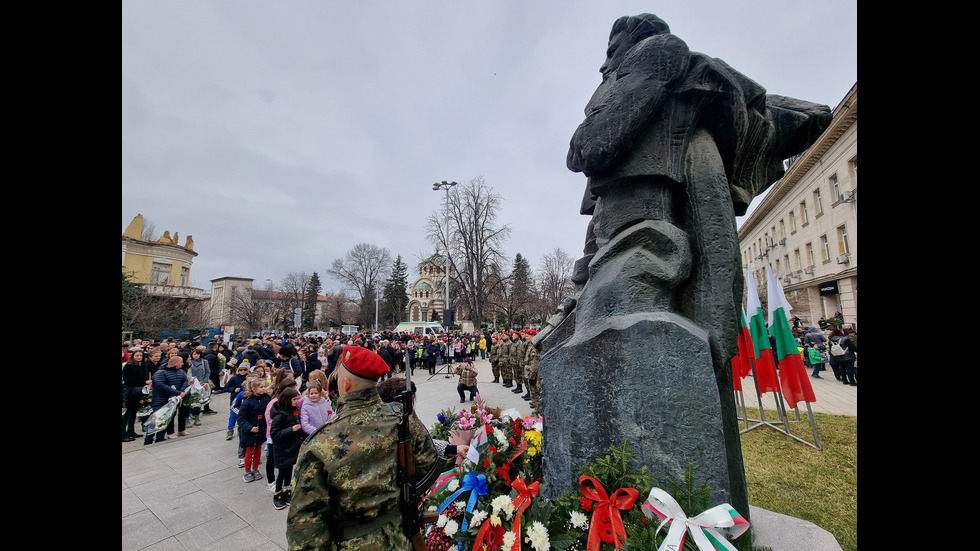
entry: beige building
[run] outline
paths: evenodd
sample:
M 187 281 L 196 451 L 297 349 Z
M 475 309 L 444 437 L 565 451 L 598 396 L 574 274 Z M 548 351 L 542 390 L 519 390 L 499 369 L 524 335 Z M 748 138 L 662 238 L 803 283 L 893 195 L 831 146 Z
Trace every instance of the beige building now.
M 237 318 L 236 309 L 245 308 L 251 310 L 250 314 L 260 318 L 262 327 L 254 329 L 279 329 L 275 320 L 287 320 L 292 329 L 293 309 L 302 306 L 303 298 L 297 298 L 294 294 L 280 291 L 253 289 L 254 279 L 239 277 L 222 277 L 211 281 L 210 306 L 210 321 L 213 326 L 234 326 L 240 322 Z M 326 316 L 329 300 L 329 295 L 318 295 L 315 318 L 315 324 L 322 330 L 327 329 L 328 320 Z M 236 304 L 235 294 L 246 297 L 254 305 L 247 305 L 240 302 Z
M 164 232 L 163 236 L 155 241 L 143 240 L 144 218 L 139 213 L 131 222 L 122 235 L 122 270 L 135 283 L 142 284 L 149 295 L 202 300 L 206 299 L 203 289 L 190 287 L 190 272 L 194 258 L 198 254 L 193 249 L 193 237 L 188 235 L 184 245 L 180 245 L 178 232 L 171 238 L 169 230 Z
M 857 251 L 857 83 L 833 111 L 833 119 L 829 127 L 811 147 L 791 160 L 784 177 L 774 184 L 768 194 L 738 230 L 744 272 L 751 270 L 759 288 L 759 295 L 764 305 L 767 301 L 765 266 L 769 265 L 781 283 L 795 315 L 806 325 L 815 325 L 820 318 L 829 318 L 841 311 L 846 323 L 858 324 L 857 297 L 858 284 Z

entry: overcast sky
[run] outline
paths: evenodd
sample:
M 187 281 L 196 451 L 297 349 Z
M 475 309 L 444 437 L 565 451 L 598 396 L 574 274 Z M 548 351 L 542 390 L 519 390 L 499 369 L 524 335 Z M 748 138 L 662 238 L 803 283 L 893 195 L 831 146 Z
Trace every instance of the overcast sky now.
M 425 220 L 443 206 L 444 192 L 431 191 L 433 181 L 467 181 L 480 176 L 504 199 L 498 222 L 513 228 L 506 247 L 509 267 L 516 252 L 526 256 L 536 270 L 542 256 L 560 247 L 575 260 L 581 255 L 588 218 L 578 213 L 586 178 L 565 168 L 569 140 L 584 116 L 584 106 L 598 84 L 611 24 L 620 16 L 651 12 L 663 18 L 691 50 L 720 58 L 773 93 L 836 106 L 857 80 L 856 0 L 692 0 L 665 2 L 613 0 L 455 0 L 238 2 L 209 0 L 125 1 L 122 5 L 122 232 L 137 213 L 183 240 L 193 235 L 195 252 L 190 285 L 210 291 L 210 280 L 227 276 L 254 278 L 259 288 L 292 272 L 319 273 L 326 292 L 341 288 L 325 271 L 359 241 L 387 248 L 414 269 L 419 257 L 434 251 L 425 238 Z

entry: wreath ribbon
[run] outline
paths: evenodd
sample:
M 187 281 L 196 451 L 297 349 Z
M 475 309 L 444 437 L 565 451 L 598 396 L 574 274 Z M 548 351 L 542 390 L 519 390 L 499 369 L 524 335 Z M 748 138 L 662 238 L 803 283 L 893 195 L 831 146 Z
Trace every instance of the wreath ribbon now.
M 583 474 L 580 478 L 580 490 L 584 496 L 596 502 L 593 512 L 587 546 L 587 551 L 599 551 L 602 542 L 612 543 L 618 550 L 626 538 L 626 532 L 619 510 L 628 510 L 632 507 L 639 495 L 638 490 L 631 488 L 619 488 L 609 497 L 599 481 Z
M 739 537 L 749 528 L 749 524 L 730 504 L 726 503 L 711 508 L 692 518 L 688 519 L 679 504 L 664 490 L 654 487 L 641 507 L 643 514 L 652 519 L 654 514 L 662 520 L 657 532 L 666 524 L 670 524 L 667 536 L 658 551 L 669 549 L 681 549 L 685 535 L 689 530 L 699 551 L 714 551 L 718 550 L 737 551 L 719 530 L 727 532 L 732 539 Z
M 471 514 L 479 497 L 488 493 L 488 485 L 484 474 L 477 475 L 474 471 L 470 470 L 464 477 L 460 488 L 458 489 L 439 505 L 437 512 L 441 513 L 463 492 L 470 491 L 466 512 Z M 465 531 L 468 526 L 468 519 L 464 516 L 460 530 Z
M 515 510 L 515 515 L 513 527 L 515 538 L 511 551 L 520 551 L 521 545 L 521 540 L 520 533 L 521 525 L 520 514 L 530 506 L 531 499 L 538 496 L 539 486 L 539 482 L 536 481 L 529 485 L 526 484 L 522 477 L 519 476 L 514 480 L 513 487 L 518 492 L 518 496 L 514 498 L 513 503 Z

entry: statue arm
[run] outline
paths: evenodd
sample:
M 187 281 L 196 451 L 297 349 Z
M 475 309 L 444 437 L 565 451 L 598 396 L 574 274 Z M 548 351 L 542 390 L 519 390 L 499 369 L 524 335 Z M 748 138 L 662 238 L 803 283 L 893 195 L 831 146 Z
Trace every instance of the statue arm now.
M 567 167 L 574 172 L 582 172 L 589 176 L 598 173 L 611 166 L 628 148 L 636 136 L 662 106 L 673 88 L 686 75 L 690 54 L 687 45 L 678 37 L 668 34 L 649 37 L 633 47 L 616 70 L 598 88 L 586 108 L 586 118 L 573 134 L 566 161 Z

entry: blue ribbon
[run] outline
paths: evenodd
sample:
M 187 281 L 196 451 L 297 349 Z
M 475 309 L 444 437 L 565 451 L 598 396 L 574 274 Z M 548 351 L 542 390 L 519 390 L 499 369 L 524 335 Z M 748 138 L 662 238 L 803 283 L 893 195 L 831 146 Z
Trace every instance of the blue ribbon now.
M 464 477 L 460 488 L 451 495 L 439 505 L 436 512 L 441 513 L 463 492 L 470 491 L 466 511 L 472 514 L 474 508 L 479 497 L 488 494 L 488 485 L 484 474 L 477 475 L 474 471 L 470 470 Z M 460 530 L 465 531 L 468 526 L 468 518 L 464 517 Z

